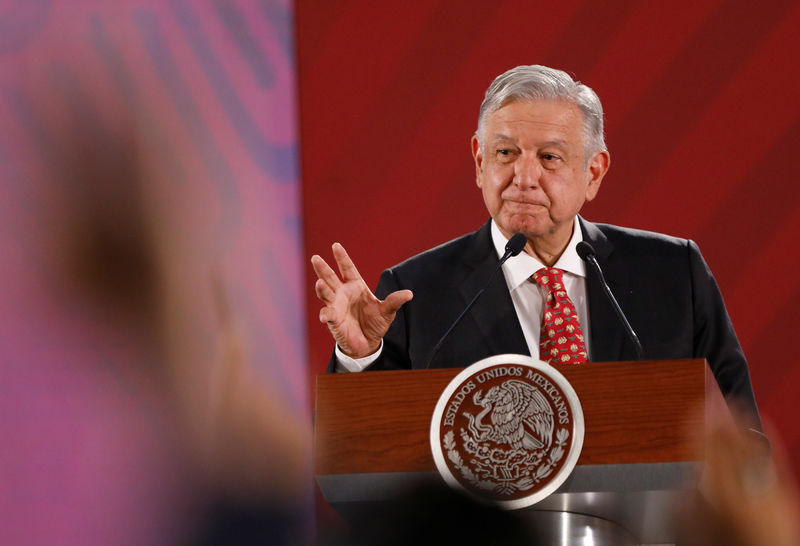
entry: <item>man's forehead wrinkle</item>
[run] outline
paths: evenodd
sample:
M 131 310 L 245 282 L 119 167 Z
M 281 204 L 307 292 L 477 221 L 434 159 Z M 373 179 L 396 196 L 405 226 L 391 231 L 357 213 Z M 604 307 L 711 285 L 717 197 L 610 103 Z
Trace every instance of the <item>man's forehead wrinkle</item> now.
M 541 143 L 540 145 L 541 147 L 552 146 L 556 146 L 561 147 L 568 146 L 568 141 L 564 139 L 555 139 L 553 140 L 549 140 Z
M 495 133 L 492 138 L 493 143 L 494 142 L 511 141 L 516 141 L 517 139 L 508 135 L 501 133 Z
M 499 127 L 493 127 L 490 129 L 496 129 L 492 136 L 491 141 L 496 142 L 509 141 L 518 142 L 531 136 L 536 135 L 542 138 L 546 138 L 548 142 L 555 143 L 566 143 L 569 139 L 564 137 L 572 133 L 572 129 L 568 124 L 562 123 L 551 123 L 539 121 L 522 120 L 524 121 L 505 121 L 498 123 Z M 514 126 L 531 125 L 534 124 L 539 128 L 530 133 L 523 128 L 519 130 Z
M 569 119 L 563 120 L 560 119 L 551 121 L 547 119 L 526 117 L 507 118 L 499 117 L 489 122 L 499 125 L 503 125 L 512 127 L 517 126 L 531 125 L 553 127 L 551 128 L 568 129 L 571 127 Z
M 538 142 L 537 145 L 539 147 L 554 146 L 564 147 L 569 145 L 568 140 L 559 138 L 551 139 L 542 142 Z M 506 135 L 502 133 L 497 133 L 492 136 L 491 143 L 512 142 L 517 143 L 519 140 L 519 138 Z
M 552 102 L 548 101 L 533 101 L 531 102 L 512 102 L 489 114 L 486 121 L 490 124 L 508 125 L 525 124 L 541 125 L 567 129 L 572 126 L 576 119 L 582 124 L 582 115 L 576 105 L 559 101 Z M 555 111 L 550 107 L 554 105 L 561 105 L 566 108 L 560 108 Z

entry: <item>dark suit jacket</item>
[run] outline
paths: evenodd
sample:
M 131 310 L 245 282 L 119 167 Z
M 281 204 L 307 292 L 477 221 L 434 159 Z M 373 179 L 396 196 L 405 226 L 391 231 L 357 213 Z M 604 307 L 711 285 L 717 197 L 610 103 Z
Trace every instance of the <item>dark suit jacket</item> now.
M 583 239 L 591 244 L 610 287 L 641 341 L 645 359 L 707 358 L 724 396 L 737 399 L 758 420 L 747 364 L 726 310 L 717 284 L 694 242 L 654 233 L 589 222 L 579 218 Z M 418 255 L 382 273 L 376 292 L 379 299 L 398 289 L 412 289 L 415 298 L 402 307 L 384 339 L 383 354 L 368 370 L 424 368 L 437 341 L 467 304 L 489 279 L 498 263 L 488 221 L 481 229 Z M 434 358 L 431 367 L 463 367 L 489 356 L 506 353 L 530 354 L 504 278 L 499 273 L 484 293 L 454 330 Z M 594 362 L 636 360 L 635 351 L 605 296 L 599 279 L 591 268 L 587 268 L 587 289 L 590 320 L 590 356 Z M 328 371 L 333 371 L 334 358 Z

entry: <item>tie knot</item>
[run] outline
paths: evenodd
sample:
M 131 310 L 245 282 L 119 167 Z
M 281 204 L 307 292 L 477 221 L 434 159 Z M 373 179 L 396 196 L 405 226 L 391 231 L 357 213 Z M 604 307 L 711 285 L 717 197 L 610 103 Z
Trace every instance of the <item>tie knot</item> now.
M 562 270 L 555 268 L 543 268 L 534 273 L 532 278 L 535 282 L 550 290 L 563 290 L 563 274 Z

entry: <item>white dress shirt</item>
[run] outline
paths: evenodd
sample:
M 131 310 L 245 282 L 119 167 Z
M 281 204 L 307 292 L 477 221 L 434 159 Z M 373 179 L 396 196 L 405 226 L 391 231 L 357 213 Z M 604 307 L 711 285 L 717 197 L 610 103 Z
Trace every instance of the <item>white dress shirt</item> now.
M 546 293 L 545 288 L 530 279 L 536 271 L 546 266 L 535 258 L 524 252 L 504 262 L 502 268 L 515 310 L 532 358 L 539 358 L 539 344 L 540 330 Z M 563 270 L 563 281 L 568 295 L 576 309 L 583 333 L 587 350 L 590 346 L 588 305 L 587 301 L 585 264 L 578 255 L 576 249 L 577 245 L 582 239 L 579 224 L 576 218 L 574 222 L 572 237 L 565 250 L 553 267 Z M 354 359 L 344 354 L 337 345 L 335 351 L 337 361 L 336 372 L 355 372 L 362 371 L 379 357 L 382 351 L 382 344 L 374 354 L 358 359 Z M 502 257 L 508 241 L 492 219 L 491 226 L 491 235 L 498 257 Z M 587 353 L 590 360 L 591 354 Z
M 502 267 L 504 276 L 530 353 L 533 358 L 539 358 L 539 343 L 544 304 L 547 293 L 544 287 L 531 280 L 534 273 L 546 266 L 529 254 L 524 252 L 507 260 Z M 590 350 L 588 304 L 587 300 L 585 262 L 578 256 L 576 248 L 582 237 L 578 221 L 575 219 L 572 236 L 566 248 L 553 267 L 563 270 L 563 280 L 567 293 L 575 308 L 581 325 L 587 350 L 587 359 L 591 359 Z M 499 257 L 503 255 L 508 241 L 492 220 L 491 233 L 493 242 Z

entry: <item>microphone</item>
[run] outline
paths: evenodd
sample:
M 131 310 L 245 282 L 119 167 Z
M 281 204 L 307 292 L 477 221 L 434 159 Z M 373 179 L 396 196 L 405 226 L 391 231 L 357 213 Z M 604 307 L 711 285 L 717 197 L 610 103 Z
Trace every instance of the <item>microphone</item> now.
M 519 255 L 524 248 L 527 242 L 527 239 L 525 235 L 521 233 L 515 233 L 505 246 L 503 258 L 502 256 L 499 263 L 500 266 L 511 257 Z
M 603 273 L 597 261 L 593 247 L 585 241 L 582 241 L 577 244 L 576 250 L 580 258 L 591 265 L 599 277 L 602 286 L 607 297 L 635 348 L 638 361 L 643 359 L 643 350 L 637 335 L 630 324 L 605 280 Z
M 476 294 L 439 340 L 432 351 L 424 369 L 428 369 L 434 358 L 446 339 L 455 327 L 462 319 L 466 313 L 484 292 L 489 286 L 504 263 L 510 258 L 519 255 L 527 243 L 527 239 L 525 235 L 521 233 L 515 233 L 509 240 L 505 248 L 504 253 L 485 286 Z

